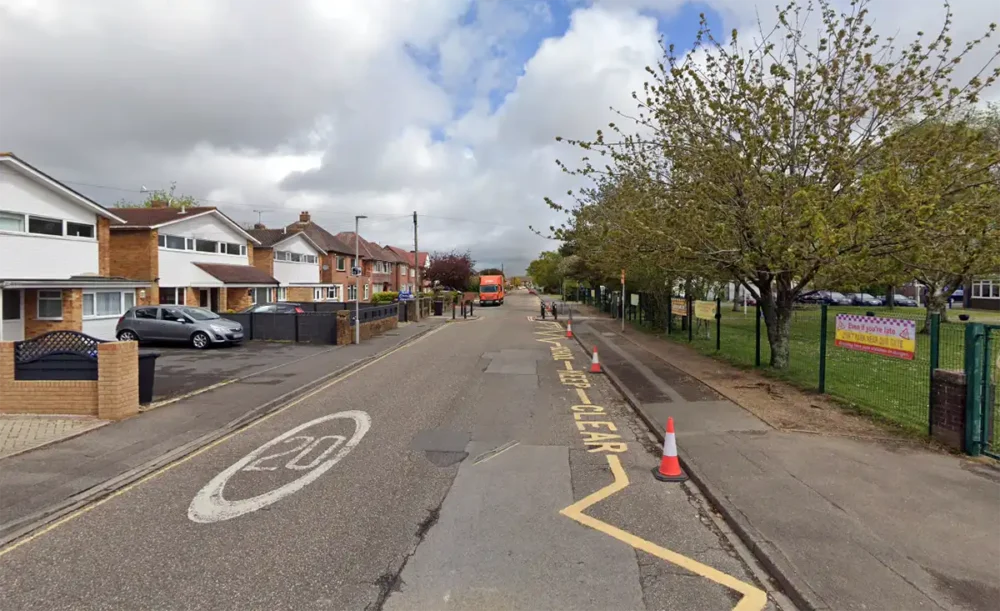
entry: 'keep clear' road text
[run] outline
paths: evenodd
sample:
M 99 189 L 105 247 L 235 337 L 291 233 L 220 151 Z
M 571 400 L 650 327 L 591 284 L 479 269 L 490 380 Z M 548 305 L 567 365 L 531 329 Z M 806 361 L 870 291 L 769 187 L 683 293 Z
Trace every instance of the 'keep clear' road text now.
M 592 386 L 587 371 L 573 369 L 573 353 L 571 348 L 563 343 L 565 336 L 565 330 L 559 323 L 536 321 L 536 341 L 549 344 L 553 360 L 564 364 L 564 369 L 558 371 L 560 382 L 565 386 L 573 389 L 580 403 L 571 406 L 576 428 L 582 436 L 584 445 L 588 447 L 588 452 L 620 453 L 627 451 L 627 445 L 617 433 L 618 429 L 617 425 L 609 419 L 604 406 L 593 404 L 586 392 Z

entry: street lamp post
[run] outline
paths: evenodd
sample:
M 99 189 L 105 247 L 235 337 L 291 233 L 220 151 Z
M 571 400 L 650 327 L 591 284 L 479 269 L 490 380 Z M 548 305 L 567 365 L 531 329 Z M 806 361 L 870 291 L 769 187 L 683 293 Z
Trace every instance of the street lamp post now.
M 359 315 L 360 305 L 360 273 L 355 276 L 355 285 L 356 289 L 355 298 L 355 344 L 360 344 L 360 319 Z M 354 267 L 360 268 L 359 245 L 359 221 L 368 217 L 364 215 L 357 215 L 355 218 L 355 263 Z M 352 273 L 356 270 L 352 269 Z

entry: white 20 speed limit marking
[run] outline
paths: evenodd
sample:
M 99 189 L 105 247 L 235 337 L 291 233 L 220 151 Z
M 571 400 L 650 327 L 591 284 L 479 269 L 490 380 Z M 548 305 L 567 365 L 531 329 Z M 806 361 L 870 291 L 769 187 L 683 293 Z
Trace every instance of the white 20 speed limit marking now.
M 210 523 L 228 520 L 266 507 L 300 490 L 320 477 L 348 454 L 361 440 L 370 428 L 370 416 L 363 411 L 351 410 L 337 413 L 314 419 L 284 433 L 261 446 L 217 475 L 196 494 L 188 509 L 188 519 L 198 523 Z M 254 497 L 233 501 L 223 498 L 225 485 L 232 476 L 241 471 L 273 471 L 281 467 L 294 471 L 307 471 L 302 476 L 271 491 Z M 340 435 L 328 435 L 317 437 L 299 433 L 315 425 L 335 419 L 352 419 L 355 424 L 355 431 L 349 440 Z M 290 457 L 283 465 L 284 457 Z M 307 458 L 317 452 L 314 458 Z

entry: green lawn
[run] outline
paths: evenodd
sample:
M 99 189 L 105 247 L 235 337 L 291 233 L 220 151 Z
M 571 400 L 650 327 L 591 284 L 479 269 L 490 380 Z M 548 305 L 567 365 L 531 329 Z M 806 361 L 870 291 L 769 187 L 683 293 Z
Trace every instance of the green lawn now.
M 869 354 L 834 346 L 836 314 L 849 313 L 862 315 L 871 308 L 847 307 L 830 307 L 827 334 L 826 392 L 855 406 L 863 411 L 917 433 L 927 434 L 929 413 L 930 335 L 922 330 L 925 310 L 921 308 L 896 308 L 890 312 L 882 308 L 877 309 L 880 316 L 918 320 L 917 357 L 911 361 Z M 755 313 L 753 307 L 745 314 L 732 311 L 732 304 L 723 305 L 721 327 L 721 351 L 716 354 L 715 323 L 698 328 L 693 345 L 700 352 L 721 358 L 743 367 L 753 367 L 755 351 Z M 791 335 L 791 359 L 789 368 L 782 372 L 768 372 L 805 388 L 818 389 L 819 378 L 821 321 L 820 308 L 797 309 L 794 314 Z M 964 324 L 956 322 L 940 325 L 940 368 L 962 370 L 964 357 Z M 766 367 L 770 357 L 765 325 L 762 320 L 761 362 Z M 670 337 L 678 341 L 687 342 L 687 332 L 676 330 Z

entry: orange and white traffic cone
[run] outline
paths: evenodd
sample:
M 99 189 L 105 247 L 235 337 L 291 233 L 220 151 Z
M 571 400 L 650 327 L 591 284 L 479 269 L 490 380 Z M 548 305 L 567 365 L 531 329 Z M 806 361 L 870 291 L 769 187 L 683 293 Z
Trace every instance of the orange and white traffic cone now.
M 601 373 L 602 371 L 599 361 L 597 347 L 593 346 L 593 352 L 592 361 L 589 372 L 592 373 Z
M 679 461 L 677 454 L 677 448 L 672 417 L 668 417 L 663 448 L 663 453 L 659 467 L 653 469 L 653 475 L 657 480 L 665 482 L 681 482 L 686 481 L 688 477 L 681 467 Z
M 572 322 L 570 319 L 567 323 L 566 337 L 568 338 L 572 338 L 573 337 L 572 328 Z

